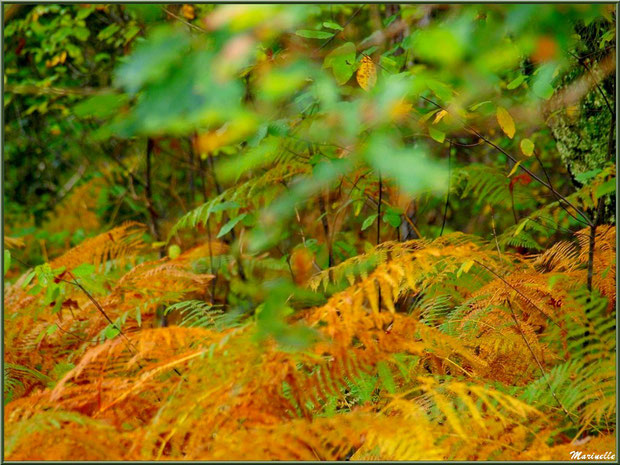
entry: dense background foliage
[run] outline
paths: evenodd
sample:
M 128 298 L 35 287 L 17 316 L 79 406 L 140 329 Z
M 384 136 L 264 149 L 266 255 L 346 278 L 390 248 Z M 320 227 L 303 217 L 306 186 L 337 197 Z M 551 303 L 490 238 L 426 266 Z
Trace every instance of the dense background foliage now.
M 570 458 L 569 452 L 615 453 L 616 394 L 615 159 L 615 7 L 608 5 L 197 5 L 45 4 L 4 6 L 4 348 L 5 456 L 9 459 L 195 459 L 386 459 L 534 460 Z

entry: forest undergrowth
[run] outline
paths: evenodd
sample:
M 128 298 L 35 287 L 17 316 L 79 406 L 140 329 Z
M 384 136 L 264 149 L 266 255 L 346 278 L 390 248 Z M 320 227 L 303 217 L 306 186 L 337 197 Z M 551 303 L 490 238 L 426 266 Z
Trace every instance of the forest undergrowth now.
M 615 9 L 599 5 L 378 5 L 60 5 L 44 4 L 5 9 L 5 75 L 4 374 L 4 460 L 569 460 L 576 451 L 608 458 L 616 453 L 616 428 Z

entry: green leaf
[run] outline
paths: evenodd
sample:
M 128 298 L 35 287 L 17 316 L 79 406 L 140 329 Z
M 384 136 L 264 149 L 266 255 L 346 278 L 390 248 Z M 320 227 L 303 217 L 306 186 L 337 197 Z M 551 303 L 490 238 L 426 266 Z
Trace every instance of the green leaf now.
M 386 213 L 383 218 L 383 221 L 389 224 L 393 227 L 399 227 L 402 221 L 401 217 L 398 213 L 390 212 L 391 213 Z
M 340 25 L 334 22 L 329 21 L 325 21 L 324 23 L 323 21 L 323 27 L 335 30 L 342 31 L 343 29 Z
M 298 36 L 306 38 L 315 39 L 326 39 L 331 37 L 335 34 L 333 33 L 328 32 L 324 31 L 308 30 L 298 30 L 294 33 Z
M 123 35 L 125 39 L 125 43 L 127 43 L 132 39 L 140 32 L 140 28 L 139 27 L 134 25 L 135 26 L 130 26 L 124 33 Z
M 529 219 L 527 218 L 519 224 L 514 233 L 514 235 L 515 237 L 519 235 L 526 225 L 528 223 Z
M 104 332 L 104 336 L 108 339 L 112 339 L 117 336 L 120 332 L 120 330 L 116 327 L 111 325 L 106 328 Z
M 219 238 L 223 236 L 232 230 L 236 224 L 237 224 L 247 216 L 247 212 L 243 214 L 238 216 L 232 219 L 222 227 L 217 236 L 217 238 Z
M 5 249 L 4 252 L 4 266 L 3 264 L 4 272 L 4 276 L 5 276 L 11 265 L 11 256 L 10 251 Z
M 215 205 L 209 208 L 209 212 L 212 213 L 223 211 L 228 209 L 232 209 L 241 207 L 242 206 L 238 203 L 234 201 L 226 201 Z
M 105 119 L 116 115 L 121 107 L 127 103 L 129 97 L 125 94 L 107 94 L 94 96 L 83 101 L 73 107 L 73 111 L 76 116 L 80 118 L 92 117 L 100 119 Z
M 600 169 L 593 169 L 595 170 L 590 170 L 585 172 L 576 174 L 575 178 L 579 183 L 584 184 L 585 184 L 590 180 L 594 178 L 600 173 L 603 171 Z
M 116 33 L 120 28 L 119 24 L 114 23 L 100 31 L 97 37 L 98 39 L 103 40 L 107 39 Z
M 532 90 L 535 95 L 541 98 L 545 99 L 549 99 L 554 93 L 554 89 L 552 85 L 553 75 L 555 71 L 555 64 L 546 64 L 541 67 L 538 71 L 536 78 L 532 86 Z
M 525 80 L 525 76 L 521 74 L 507 85 L 507 90 L 512 90 L 518 88 Z
M 493 102 L 489 100 L 490 101 L 484 101 L 473 105 L 469 107 L 469 110 L 473 112 L 474 111 L 475 111 L 482 106 Z
M 73 30 L 73 35 L 80 41 L 85 41 L 89 38 L 90 34 L 90 30 L 84 27 L 78 27 Z
M 523 154 L 528 157 L 532 155 L 534 151 L 535 146 L 533 142 L 529 139 L 525 138 L 527 139 L 523 139 L 520 143 L 520 147 Z
M 346 83 L 354 73 L 356 66 L 356 50 L 355 46 L 352 42 L 348 42 L 331 51 L 325 58 L 323 65 L 324 68 L 332 68 L 335 77 L 338 84 L 342 85 Z
M 445 133 L 431 126 L 428 127 L 430 137 L 439 143 L 443 143 L 445 139 Z
M 24 288 L 31 282 L 35 275 L 35 271 L 31 271 L 25 279 L 22 284 L 22 288 Z
M 430 90 L 438 97 L 445 102 L 449 102 L 452 98 L 453 94 L 453 89 L 445 83 L 432 79 L 425 81 Z
M 596 195 L 597 199 L 608 194 L 612 193 L 616 191 L 616 178 L 612 178 L 604 183 L 597 187 L 596 191 Z
M 378 214 L 372 214 L 364 220 L 363 225 L 362 223 L 361 231 L 363 231 L 367 229 L 371 226 L 378 216 Z
M 181 253 L 181 248 L 176 244 L 172 244 L 168 249 L 168 256 L 170 259 L 174 259 L 178 257 Z

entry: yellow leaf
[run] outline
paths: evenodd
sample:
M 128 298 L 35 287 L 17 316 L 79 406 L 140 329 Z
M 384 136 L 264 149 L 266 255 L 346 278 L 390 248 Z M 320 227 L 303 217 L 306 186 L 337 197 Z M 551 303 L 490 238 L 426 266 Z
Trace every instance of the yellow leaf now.
M 412 104 L 408 103 L 401 99 L 393 104 L 390 109 L 389 113 L 391 121 L 403 121 L 412 110 Z
M 432 110 L 429 112 L 420 117 L 418 121 L 421 125 L 426 125 L 427 121 L 435 114 L 440 110 L 436 109 L 434 110 Z
M 509 174 L 507 176 L 508 178 L 512 176 L 517 170 L 519 167 L 521 163 L 521 161 L 518 161 L 513 167 Z
M 569 118 L 574 119 L 578 116 L 579 112 L 579 108 L 578 105 L 573 105 L 565 108 L 565 110 L 566 114 Z
M 364 90 L 369 91 L 376 84 L 377 76 L 376 67 L 371 58 L 367 56 L 364 56 L 358 69 L 356 74 L 356 78 L 358 83 Z
M 513 120 L 511 116 L 508 111 L 504 108 L 498 105 L 496 114 L 497 120 L 501 128 L 508 137 L 512 139 L 515 133 L 515 125 Z
M 514 237 L 518 236 L 522 230 L 523 230 L 527 223 L 528 223 L 529 219 L 526 218 L 524 221 L 519 224 L 514 233 Z
M 520 143 L 520 147 L 523 154 L 528 157 L 532 155 L 535 147 L 533 142 L 529 139 L 525 138 L 527 139 L 523 139 Z
M 195 17 L 194 7 L 192 5 L 184 4 L 182 7 L 182 13 L 185 18 L 189 20 L 193 20 Z
M 474 263 L 474 260 L 469 260 L 465 262 L 461 265 L 461 266 L 457 272 L 457 278 L 459 278 L 460 277 L 462 273 L 468 273 Z
M 442 110 L 437 113 L 433 122 L 433 124 L 436 124 L 440 122 L 443 117 L 447 115 L 448 112 L 446 110 Z

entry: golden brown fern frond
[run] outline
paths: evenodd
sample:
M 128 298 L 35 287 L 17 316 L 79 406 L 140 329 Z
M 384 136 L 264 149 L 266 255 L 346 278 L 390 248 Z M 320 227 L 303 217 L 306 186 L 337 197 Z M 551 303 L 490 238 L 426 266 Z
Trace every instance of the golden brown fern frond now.
M 552 431 L 546 431 L 534 437 L 534 441 L 531 447 L 527 450 L 515 456 L 513 454 L 514 460 L 533 461 L 563 461 L 584 460 L 588 460 L 589 454 L 592 460 L 611 460 L 611 455 L 616 455 L 616 434 L 603 434 L 595 436 L 586 436 L 581 440 L 568 441 L 555 445 L 549 445 L 548 442 L 552 435 Z M 595 456 L 599 455 L 598 459 Z
M 577 259 L 579 251 L 573 242 L 560 241 L 556 243 L 541 254 L 537 255 L 532 262 L 535 269 L 543 273 L 554 272 L 560 272 L 565 271 L 569 272 L 574 270 L 580 265 Z
M 53 269 L 65 267 L 69 270 L 83 263 L 88 263 L 99 266 L 108 261 L 113 260 L 119 260 L 119 265 L 123 265 L 126 258 L 133 256 L 140 252 L 143 248 L 144 244 L 141 237 L 145 230 L 144 225 L 136 222 L 128 222 L 109 231 L 87 240 L 50 262 Z
M 72 412 L 54 411 L 39 412 L 32 417 L 15 424 L 11 425 L 11 430 L 6 437 L 5 448 L 6 459 L 11 461 L 30 460 L 70 460 L 122 460 L 127 442 L 123 440 L 121 435 L 109 425 Z
M 21 238 L 16 238 L 8 236 L 4 236 L 4 246 L 7 248 L 12 249 L 19 248 L 23 248 L 25 247 L 25 243 L 23 239 Z
M 609 311 L 615 308 L 616 298 L 616 227 L 611 225 L 601 225 L 596 228 L 592 268 L 593 266 L 593 278 L 592 283 L 594 287 L 599 289 L 609 300 Z M 584 228 L 576 233 L 577 238 L 580 246 L 579 260 L 584 264 L 589 263 L 590 253 L 590 228 Z M 586 274 L 582 280 L 586 281 Z
M 5 324 L 7 341 L 10 341 L 7 360 L 30 367 L 39 366 L 46 374 L 55 364 L 65 361 L 68 355 L 77 350 L 77 354 L 106 337 L 102 334 L 110 325 L 110 320 L 114 321 L 117 328 L 129 333 L 143 327 L 154 326 L 155 315 L 158 307 L 189 297 L 204 297 L 207 289 L 206 285 L 213 276 L 190 272 L 191 262 L 186 259 L 173 261 L 165 259 L 143 263 L 133 268 L 122 277 L 106 296 L 93 296 L 70 281 L 66 284 L 68 308 L 61 307 L 60 312 L 54 313 L 50 307 L 39 305 L 40 296 L 30 295 L 16 283 L 7 294 L 6 307 L 9 316 Z

